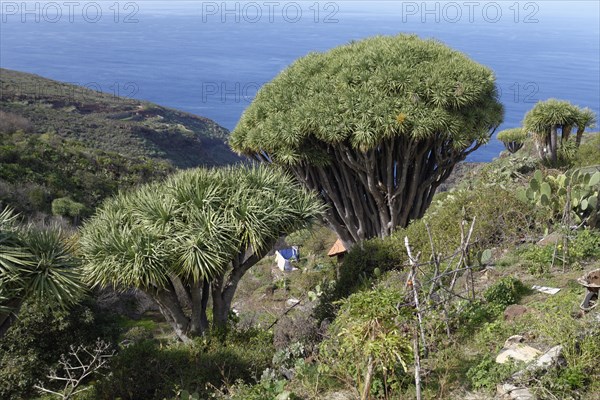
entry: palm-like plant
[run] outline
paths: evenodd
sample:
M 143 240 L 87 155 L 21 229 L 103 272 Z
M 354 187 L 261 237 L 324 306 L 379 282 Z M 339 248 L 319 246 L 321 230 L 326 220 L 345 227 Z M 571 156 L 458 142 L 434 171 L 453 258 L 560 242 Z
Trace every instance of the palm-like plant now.
M 497 138 L 498 140 L 502 141 L 508 151 L 513 154 L 523 147 L 525 141 L 527 136 L 527 132 L 521 128 L 510 128 L 502 131 L 498 133 Z
M 136 287 L 146 292 L 156 300 L 163 314 L 181 340 L 188 341 L 190 337 L 204 333 L 208 327 L 207 304 L 212 294 L 214 325 L 221 327 L 225 326 L 235 291 L 242 276 L 265 255 L 280 236 L 306 226 L 322 212 L 322 206 L 315 196 L 298 187 L 289 176 L 280 171 L 245 167 L 234 167 L 223 169 L 198 169 L 179 172 L 163 182 L 148 185 L 130 193 L 123 193 L 105 202 L 93 218 L 85 224 L 81 231 L 81 252 L 85 262 L 85 276 L 93 286 Z
M 498 100 L 494 74 L 491 70 L 471 60 L 465 55 L 434 40 L 423 40 L 415 36 L 400 35 L 392 37 L 377 36 L 338 47 L 324 53 L 312 53 L 296 61 L 260 90 L 232 133 L 229 142 L 234 150 L 260 161 L 285 166 L 305 186 L 318 193 L 329 206 L 325 217 L 346 246 L 374 237 L 387 237 L 398 227 L 406 227 L 411 220 L 421 217 L 430 204 L 438 187 L 451 173 L 455 165 L 486 142 L 502 120 L 504 110 Z
M 16 216 L 10 209 L 6 208 L 0 214 L 0 332 L 5 321 L 10 315 L 13 309 L 13 302 L 12 296 L 21 283 L 19 273 L 20 269 L 25 267 L 31 263 L 30 256 L 22 249 L 16 222 Z
M 38 300 L 49 300 L 61 306 L 67 306 L 77 301 L 84 289 L 79 276 L 78 263 L 72 252 L 72 246 L 59 229 L 49 228 L 19 227 L 16 222 L 16 216 L 10 209 L 6 209 L 0 213 L 0 337 L 4 334 L 14 321 L 16 316 L 22 305 L 27 299 Z
M 583 109 L 576 106 L 567 101 L 552 99 L 545 101 L 539 102 L 525 115 L 524 122 L 524 127 L 526 131 L 532 133 L 535 140 L 540 158 L 555 165 L 558 160 L 558 150 L 560 146 L 564 147 L 569 140 L 573 127 L 577 125 L 576 147 L 580 144 L 582 135 L 586 128 L 592 126 L 595 122 L 595 114 L 588 108 Z M 560 142 L 558 136 L 559 129 L 561 133 Z

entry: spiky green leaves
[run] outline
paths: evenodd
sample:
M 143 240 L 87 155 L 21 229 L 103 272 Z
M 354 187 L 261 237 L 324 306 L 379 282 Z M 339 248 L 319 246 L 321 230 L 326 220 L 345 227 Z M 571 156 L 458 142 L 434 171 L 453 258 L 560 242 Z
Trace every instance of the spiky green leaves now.
M 275 161 L 291 165 L 306 161 L 313 163 L 323 163 L 327 156 L 322 147 L 313 145 L 315 141 L 324 144 L 349 143 L 356 149 L 365 150 L 374 148 L 383 140 L 403 134 L 415 139 L 426 139 L 434 136 L 446 138 L 457 148 L 465 148 L 475 141 L 487 141 L 490 130 L 502 121 L 502 107 L 496 99 L 495 79 L 492 71 L 474 62 L 463 54 L 433 40 L 422 40 L 415 36 L 400 35 L 392 37 L 379 36 L 342 46 L 325 53 L 312 53 L 298 60 L 259 91 L 254 101 L 245 112 L 230 139 L 231 146 L 238 152 L 248 154 L 266 153 Z
M 526 131 L 531 132 L 538 137 L 543 138 L 549 134 L 551 127 L 555 126 L 560 127 L 571 127 L 576 126 L 582 131 L 586 128 L 593 127 L 596 122 L 596 115 L 590 108 L 581 108 L 567 101 L 554 99 L 548 100 L 539 102 L 525 115 L 524 122 L 524 127 Z
M 84 225 L 81 232 L 81 249 L 85 262 L 86 277 L 93 285 L 144 288 L 163 286 L 171 273 L 187 282 L 201 282 L 205 277 L 209 279 L 226 269 L 235 258 L 245 254 L 247 249 L 261 250 L 279 236 L 305 226 L 321 213 L 322 207 L 316 197 L 297 186 L 289 176 L 279 171 L 263 168 L 236 167 L 223 169 L 198 169 L 179 172 L 163 182 L 144 186 L 135 191 L 122 194 L 105 202 L 93 218 Z
M 20 227 L 16 222 L 16 217 L 11 210 L 7 208 L 0 213 L 0 314 L 12 311 L 6 304 L 20 304 L 26 299 L 51 300 L 54 305 L 67 306 L 78 300 L 84 288 L 80 280 L 80 275 L 77 261 L 72 252 L 72 245 L 64 234 L 57 228 Z
M 522 143 L 526 140 L 527 132 L 522 128 L 513 128 L 507 129 L 502 131 L 497 134 L 497 139 L 505 143 L 515 142 Z
M 554 99 L 550 99 L 546 101 L 539 102 L 525 115 L 524 124 L 525 130 L 533 133 L 537 136 L 544 137 L 548 135 L 552 126 L 575 126 L 579 117 L 579 108 L 566 101 Z
M 523 145 L 525 141 L 527 136 L 527 132 L 522 128 L 513 128 L 504 130 L 498 133 L 497 138 L 498 140 L 502 141 L 506 148 L 510 153 L 514 153 L 520 149 Z

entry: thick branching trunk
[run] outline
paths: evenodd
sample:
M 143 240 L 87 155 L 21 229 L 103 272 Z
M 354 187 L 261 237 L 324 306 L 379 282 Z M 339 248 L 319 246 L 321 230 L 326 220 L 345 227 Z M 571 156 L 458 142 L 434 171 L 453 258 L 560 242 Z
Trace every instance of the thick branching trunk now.
M 558 160 L 557 156 L 558 152 L 558 127 L 557 125 L 553 125 L 551 129 L 550 136 L 550 157 L 552 165 L 556 165 Z
M 572 125 L 564 125 L 562 128 L 561 138 L 560 143 L 561 141 L 561 146 L 569 140 L 573 127 Z
M 389 236 L 396 227 L 406 227 L 411 220 L 422 217 L 440 184 L 449 176 L 455 165 L 482 144 L 477 142 L 467 149 L 454 149 L 452 141 L 439 138 L 434 138 L 419 140 L 403 137 L 395 137 L 383 141 L 378 147 L 365 151 L 356 150 L 346 143 L 341 143 L 329 145 L 321 144 L 332 161 L 325 165 L 316 165 L 304 163 L 289 167 L 297 179 L 307 187 L 318 192 L 329 207 L 326 216 L 327 222 L 331 225 L 347 248 L 366 239 Z
M 215 328 L 226 330 L 227 326 L 229 313 L 235 292 L 241 279 L 247 271 L 265 256 L 274 244 L 274 242 L 267 245 L 261 250 L 254 252 L 251 248 L 239 253 L 237 257 L 232 261 L 231 267 L 212 280 L 210 284 L 211 288 L 213 312 L 213 324 Z
M 508 151 L 512 154 L 516 153 L 519 150 L 523 147 L 523 143 L 521 142 L 512 141 L 505 144 Z
M 180 281 L 178 277 L 171 276 L 168 285 L 163 288 L 156 287 L 145 290 L 157 303 L 161 312 L 167 321 L 172 327 L 178 338 L 184 342 L 190 342 L 193 337 L 204 335 L 209 328 L 208 320 L 206 312 L 207 308 L 209 293 L 209 286 L 207 281 L 199 283 L 185 284 Z
M 580 146 L 583 134 L 585 131 L 585 125 L 579 125 L 577 129 L 576 136 L 576 146 L 578 147 Z

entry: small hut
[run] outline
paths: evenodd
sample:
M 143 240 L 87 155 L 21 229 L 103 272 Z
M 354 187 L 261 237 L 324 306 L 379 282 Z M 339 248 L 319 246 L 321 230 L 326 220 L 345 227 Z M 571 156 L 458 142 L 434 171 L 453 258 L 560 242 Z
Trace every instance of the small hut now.
M 333 257 L 337 256 L 338 263 L 342 261 L 344 256 L 347 252 L 347 250 L 340 239 L 338 239 L 331 248 L 328 253 L 328 257 Z
M 292 271 L 293 269 L 291 262 L 294 261 L 298 261 L 299 257 L 299 251 L 297 246 L 293 246 L 291 247 L 285 248 L 277 250 L 275 252 L 276 261 L 279 269 L 282 271 Z

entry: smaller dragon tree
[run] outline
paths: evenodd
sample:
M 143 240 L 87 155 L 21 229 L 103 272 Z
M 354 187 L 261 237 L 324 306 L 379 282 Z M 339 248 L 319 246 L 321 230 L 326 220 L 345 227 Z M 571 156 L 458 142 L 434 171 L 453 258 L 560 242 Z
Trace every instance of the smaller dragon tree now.
M 586 128 L 591 127 L 596 123 L 596 115 L 588 108 L 581 108 L 563 100 L 550 99 L 546 101 L 539 102 L 525 115 L 524 122 L 524 127 L 525 131 L 531 133 L 534 139 L 538 153 L 541 159 L 551 165 L 556 165 L 559 157 L 559 149 L 567 147 L 574 127 L 577 127 L 575 143 L 575 146 L 579 146 L 583 134 Z
M 188 342 L 192 337 L 204 334 L 209 328 L 207 306 L 212 296 L 212 326 L 221 329 L 226 328 L 233 298 L 239 282 L 246 272 L 269 252 L 278 238 L 305 227 L 322 214 L 323 206 L 316 196 L 301 188 L 291 176 L 279 170 L 262 167 L 231 167 L 220 169 L 199 169 L 182 171 L 161 182 L 150 184 L 107 200 L 81 229 L 80 249 L 84 265 L 85 278 L 91 286 L 124 288 L 135 287 L 145 292 L 156 301 L 163 315 L 181 341 Z
M 510 128 L 502 131 L 498 133 L 497 138 L 499 140 L 503 143 L 505 147 L 512 155 L 522 148 L 527 137 L 527 132 L 522 128 Z

